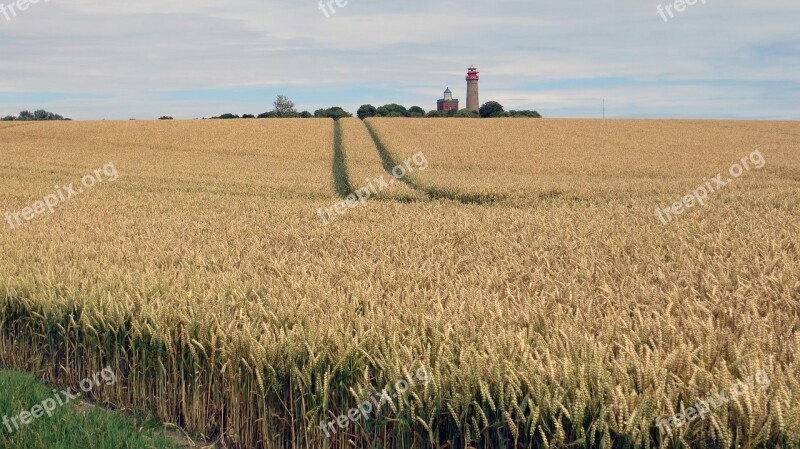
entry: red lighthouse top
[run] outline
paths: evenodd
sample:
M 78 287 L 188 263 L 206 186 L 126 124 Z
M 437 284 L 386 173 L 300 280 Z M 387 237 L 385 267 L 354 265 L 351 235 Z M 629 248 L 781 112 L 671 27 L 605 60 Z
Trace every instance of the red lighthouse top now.
M 465 79 L 470 80 L 478 80 L 479 78 L 479 73 L 475 67 L 471 67 L 469 68 L 468 69 L 467 78 Z

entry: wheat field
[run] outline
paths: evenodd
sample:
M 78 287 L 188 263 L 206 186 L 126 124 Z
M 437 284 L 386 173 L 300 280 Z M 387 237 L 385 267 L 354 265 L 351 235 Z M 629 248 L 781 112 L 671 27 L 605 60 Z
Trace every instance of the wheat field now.
M 32 372 L 56 385 L 69 385 L 108 365 L 120 380 L 94 398 L 109 407 L 147 411 L 227 448 L 629 448 L 711 448 L 800 447 L 800 125 L 794 122 L 391 119 L 333 120 L 285 120 L 33 123 L 0 128 L 0 213 L 18 211 L 108 162 L 116 164 L 118 180 L 97 185 L 22 226 L 0 229 L 0 364 Z M 354 187 L 420 150 L 431 165 L 325 226 L 316 211 L 341 200 L 337 176 Z M 686 212 L 665 226 L 653 214 L 758 148 L 767 162 L 709 197 L 706 206 Z M 752 388 L 702 418 L 662 433 L 655 422 L 760 372 L 769 376 L 769 388 Z M 327 435 L 322 426 L 423 367 L 431 380 L 377 405 L 369 416 Z
M 796 181 L 800 162 L 797 156 L 800 151 L 800 127 L 791 122 L 659 120 L 616 120 L 612 121 L 552 119 L 544 120 L 506 120 L 501 127 L 493 121 L 458 119 L 442 121 L 416 120 L 395 121 L 378 118 L 368 119 L 382 138 L 387 149 L 400 159 L 424 148 L 432 167 L 420 181 L 422 185 L 463 193 L 477 193 L 502 199 L 513 204 L 535 203 L 543 193 L 555 196 L 631 203 L 650 204 L 654 195 L 675 195 L 698 185 L 702 179 L 727 168 L 757 148 L 769 157 L 770 169 L 746 186 L 752 190 L 755 181 L 759 188 L 781 188 L 785 179 Z

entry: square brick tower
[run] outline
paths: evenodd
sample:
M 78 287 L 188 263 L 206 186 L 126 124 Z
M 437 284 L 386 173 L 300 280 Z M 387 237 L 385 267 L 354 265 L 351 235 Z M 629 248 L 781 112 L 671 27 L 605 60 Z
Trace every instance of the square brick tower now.
M 459 108 L 459 99 L 453 99 L 451 89 L 450 91 L 449 86 L 444 93 L 444 98 L 437 101 L 437 111 L 446 112 L 453 110 L 457 111 Z

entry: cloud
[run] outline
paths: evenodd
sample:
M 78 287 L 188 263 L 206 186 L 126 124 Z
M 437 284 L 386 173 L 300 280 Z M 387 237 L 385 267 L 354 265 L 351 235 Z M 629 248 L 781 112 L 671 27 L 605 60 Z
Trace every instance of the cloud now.
M 75 118 L 154 118 L 165 114 L 183 118 L 266 111 L 277 93 L 288 93 L 302 109 L 312 110 L 337 104 L 352 110 L 364 102 L 418 104 L 430 110 L 448 85 L 457 97 L 465 97 L 465 68 L 474 63 L 481 71 L 481 100 L 494 99 L 510 107 L 539 109 L 545 116 L 595 116 L 604 97 L 614 117 L 679 117 L 799 118 L 800 83 L 792 75 L 800 72 L 800 55 L 795 30 L 800 14 L 800 5 L 786 0 L 769 0 L 756 4 L 735 0 L 694 5 L 665 24 L 655 9 L 667 0 L 621 0 L 617 2 L 501 0 L 490 2 L 463 0 L 380 2 L 376 0 L 350 0 L 327 19 L 314 0 L 241 0 L 234 3 L 202 0 L 102 2 L 98 0 L 53 1 L 35 4 L 8 22 L 0 14 L 0 42 L 4 42 L 0 72 L 0 114 L 41 107 Z

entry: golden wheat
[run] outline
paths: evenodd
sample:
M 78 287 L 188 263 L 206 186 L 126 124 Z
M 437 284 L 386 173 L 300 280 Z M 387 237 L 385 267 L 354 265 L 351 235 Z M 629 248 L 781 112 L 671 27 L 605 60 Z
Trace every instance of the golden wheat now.
M 385 171 L 381 159 L 367 130 L 358 118 L 345 118 L 340 120 L 343 132 L 343 145 L 346 158 L 349 178 L 354 189 L 362 188 L 374 182 L 375 178 L 380 176 L 389 177 Z M 385 198 L 403 201 L 422 200 L 426 197 L 420 192 L 416 191 L 401 183 L 396 183 L 386 190 L 380 192 L 372 198 Z
M 447 200 L 394 201 L 390 196 L 378 198 L 324 227 L 315 211 L 337 199 L 332 181 L 333 124 L 326 120 L 259 120 L 170 122 L 38 123 L 0 129 L 0 204 L 12 212 L 111 160 L 120 171 L 117 182 L 98 186 L 21 228 L 0 230 L 0 363 L 37 372 L 58 385 L 68 385 L 109 364 L 121 380 L 99 398 L 117 406 L 153 411 L 162 419 L 238 447 L 515 447 L 593 447 L 628 446 L 743 447 L 800 445 L 800 180 L 796 123 L 659 121 L 403 120 L 372 121 L 396 161 L 422 149 L 431 166 L 415 176 L 423 186 L 505 195 L 509 202 L 482 206 Z M 768 164 L 665 228 L 652 212 L 664 199 L 676 199 L 703 177 L 722 171 L 758 146 Z M 770 375 L 771 385 L 717 411 L 662 438 L 653 422 L 762 369 Z M 331 420 L 422 365 L 429 370 L 431 382 L 384 406 L 368 420 L 326 439 L 318 423 Z M 346 121 L 344 143 L 352 184 L 380 167 L 356 121 Z M 570 193 L 559 197 L 540 196 L 552 188 Z
M 490 120 L 456 119 L 438 121 L 417 119 L 400 120 L 369 118 L 391 152 L 401 159 L 421 150 L 430 158 L 431 168 L 420 175 L 422 184 L 456 191 L 492 194 L 526 205 L 539 202 L 542 195 L 600 199 L 630 202 L 652 202 L 652 196 L 666 194 L 671 198 L 703 183 L 702 178 L 713 176 L 758 148 L 767 157 L 770 170 L 747 182 L 764 189 L 785 187 L 784 181 L 799 181 L 800 126 L 795 122 L 753 122 L 670 120 L 530 120 L 508 119 Z

